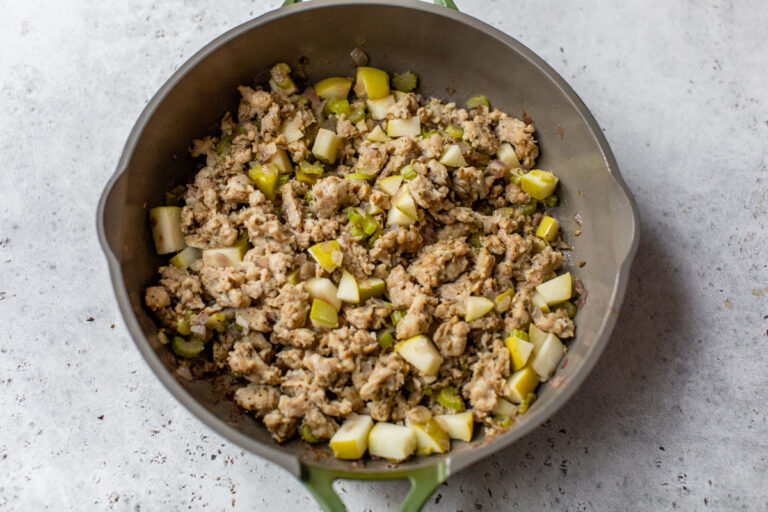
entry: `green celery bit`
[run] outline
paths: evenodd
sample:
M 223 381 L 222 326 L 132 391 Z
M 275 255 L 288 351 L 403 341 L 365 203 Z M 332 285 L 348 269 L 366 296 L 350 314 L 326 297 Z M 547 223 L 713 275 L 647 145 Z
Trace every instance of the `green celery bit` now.
M 361 226 L 366 235 L 372 235 L 379 230 L 379 225 L 377 220 L 372 216 L 367 214 L 362 222 Z
M 506 428 L 510 426 L 512 422 L 512 420 L 510 416 L 506 415 L 504 416 L 496 416 L 494 417 L 494 421 L 499 424 L 502 428 Z
M 553 207 L 557 206 L 559 202 L 559 197 L 553 194 L 544 199 L 544 203 L 548 206 Z
M 415 179 L 418 175 L 411 164 L 409 164 L 401 169 L 400 173 L 406 181 L 407 180 L 411 180 Z
M 431 136 L 436 134 L 440 135 L 441 133 L 440 131 L 436 130 L 429 130 L 431 131 L 424 132 L 420 134 L 420 136 L 423 140 L 424 139 L 431 137 Z
M 346 174 L 344 178 L 350 180 L 370 180 L 374 178 L 375 176 L 376 175 L 367 173 L 359 172 L 355 172 L 347 175 Z
M 298 163 L 299 169 L 302 173 L 309 174 L 320 175 L 324 173 L 324 168 L 322 164 L 318 162 L 310 163 L 305 160 L 303 160 Z
M 230 323 L 226 316 L 223 312 L 218 312 L 209 316 L 209 318 L 206 323 L 206 327 L 213 329 L 221 333 L 225 332 L 227 328 Z
M 470 235 L 467 241 L 467 242 L 471 247 L 476 248 L 480 248 L 482 247 L 481 240 L 481 236 L 479 232 L 474 232 L 474 233 Z
M 433 391 L 430 385 L 425 385 L 423 389 L 423 394 L 426 396 L 431 396 L 433 392 Z
M 224 136 L 226 137 L 222 137 L 220 141 L 218 142 L 216 146 L 216 150 L 219 155 L 223 155 L 224 152 L 228 149 L 230 145 L 232 140 L 232 136 Z
M 361 225 L 365 219 L 366 215 L 357 208 L 349 206 L 344 210 L 349 221 L 359 226 Z
M 194 338 L 187 340 L 180 336 L 174 336 L 172 343 L 172 350 L 178 355 L 182 357 L 189 358 L 197 356 L 204 348 L 204 341 L 198 338 Z
M 527 203 L 525 203 L 518 205 L 519 210 L 526 215 L 532 215 L 536 212 L 537 206 L 537 199 L 532 199 Z
M 281 89 L 287 89 L 296 88 L 290 76 L 291 69 L 289 65 L 283 62 L 281 62 L 276 64 L 271 68 L 270 73 L 272 81 Z
M 185 185 L 178 185 L 170 191 L 165 193 L 165 204 L 168 206 L 178 206 L 182 200 L 186 189 Z
M 464 132 L 462 127 L 458 125 L 449 125 L 445 130 L 446 133 L 452 137 L 456 139 L 460 139 L 464 136 L 463 135 Z
M 349 228 L 350 237 L 351 236 L 357 241 L 361 241 L 368 237 L 367 236 L 364 230 L 360 226 L 354 225 Z
M 392 87 L 393 89 L 405 92 L 411 92 L 417 87 L 418 83 L 418 76 L 414 73 L 410 72 L 406 72 L 401 74 L 395 73 L 392 79 Z
M 526 396 L 522 401 L 519 406 L 518 410 L 518 414 L 522 414 L 526 413 L 531 404 L 536 400 L 537 396 L 535 393 L 531 392 L 526 395 Z
M 240 372 L 232 371 L 231 372 L 231 376 L 234 378 L 242 378 L 243 376 Z
M 324 110 L 327 114 L 335 114 L 339 116 L 343 114 L 350 115 L 351 109 L 349 103 L 347 99 L 331 98 L 325 101 Z
M 291 177 L 290 175 L 286 174 L 279 174 L 277 181 L 277 189 L 279 189 L 285 184 L 290 181 Z
M 177 321 L 176 329 L 179 335 L 186 336 L 191 334 L 191 324 L 190 320 L 193 313 L 191 310 L 187 310 L 182 318 Z
M 306 423 L 302 423 L 301 428 L 301 435 L 304 441 L 308 443 L 312 444 L 320 442 L 320 440 L 313 433 L 310 427 Z
M 405 310 L 396 310 L 392 312 L 391 317 L 394 326 L 396 326 L 402 318 L 403 318 L 407 315 L 407 311 Z
M 378 230 L 380 231 L 376 231 L 373 235 L 372 234 L 368 241 L 368 245 L 369 249 L 373 248 L 375 244 L 376 241 L 378 240 L 382 233 L 382 231 Z
M 465 410 L 465 405 L 456 388 L 454 387 L 447 387 L 439 390 L 437 397 L 438 403 L 449 409 L 453 410 L 457 412 L 461 412 Z
M 529 341 L 529 336 L 527 332 L 521 330 L 515 329 L 511 331 L 510 330 L 509 336 L 511 337 L 515 337 L 521 340 L 525 341 Z
M 377 340 L 381 348 L 386 350 L 391 348 L 395 345 L 395 340 L 392 334 L 388 329 L 382 329 L 377 332 Z
M 482 95 L 478 95 L 471 98 L 467 101 L 467 109 L 473 109 L 483 105 L 490 109 L 490 103 L 487 97 Z
M 366 113 L 365 106 L 359 105 L 351 109 L 347 117 L 348 117 L 349 121 L 355 124 L 365 119 Z
M 296 178 L 298 181 L 310 184 L 314 184 L 317 180 L 319 176 L 312 174 L 307 174 L 303 172 L 298 168 L 296 168 L 295 171 Z M 305 199 L 311 200 L 312 198 L 311 194 L 307 193 Z
M 573 318 L 577 314 L 578 310 L 577 306 L 569 301 L 564 302 L 555 307 L 555 309 L 564 309 L 567 313 L 570 318 Z
M 239 126 L 236 132 L 236 135 L 240 136 L 246 134 L 246 130 L 245 126 Z
M 297 268 L 286 276 L 286 279 L 289 284 L 293 285 L 297 285 L 300 281 L 300 269 Z

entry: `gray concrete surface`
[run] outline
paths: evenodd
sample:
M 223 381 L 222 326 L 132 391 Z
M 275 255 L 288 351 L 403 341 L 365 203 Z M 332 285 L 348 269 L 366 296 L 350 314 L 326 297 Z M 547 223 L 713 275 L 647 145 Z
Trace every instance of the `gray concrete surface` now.
M 553 65 L 581 95 L 602 126 L 641 208 L 642 240 L 622 314 L 609 347 L 581 391 L 547 423 L 518 444 L 453 477 L 434 494 L 426 510 L 768 510 L 768 231 L 766 224 L 768 185 L 768 4 L 758 0 L 721 1 L 595 0 L 581 2 L 457 0 L 462 9 L 518 38 Z M 171 0 L 23 2 L 0 0 L 0 132 L 3 143 L 0 165 L 0 510 L 217 510 L 317 510 L 308 493 L 288 474 L 217 436 L 186 412 L 153 377 L 129 338 L 119 316 L 94 231 L 95 203 L 119 156 L 123 142 L 143 106 L 165 79 L 200 47 L 225 30 L 277 6 L 277 0 Z M 336 484 L 351 511 L 394 510 L 407 485 L 342 482 Z

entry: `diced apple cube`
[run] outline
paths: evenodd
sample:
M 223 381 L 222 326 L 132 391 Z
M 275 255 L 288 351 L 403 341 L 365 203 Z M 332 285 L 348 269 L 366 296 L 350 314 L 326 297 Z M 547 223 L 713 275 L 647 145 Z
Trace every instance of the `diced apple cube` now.
M 179 251 L 186 247 L 185 238 L 181 228 L 181 214 L 182 208 L 175 206 L 163 206 L 150 209 L 149 218 L 151 230 L 155 244 L 157 254 L 161 255 L 168 254 Z
M 389 75 L 383 70 L 371 67 L 358 67 L 355 88 L 355 93 L 360 97 L 366 97 L 370 100 L 375 100 L 386 97 L 390 94 L 389 79 Z
M 368 447 L 369 453 L 373 456 L 381 457 L 394 462 L 400 462 L 411 456 L 414 452 L 417 446 L 418 441 L 414 430 L 407 426 L 401 426 L 386 422 L 379 422 L 374 425 L 369 434 L 368 441 Z
M 334 240 L 317 243 L 309 248 L 308 251 L 318 264 L 327 272 L 332 272 L 342 264 L 343 256 L 339 243 L 335 240 Z
M 328 278 L 309 278 L 304 283 L 304 289 L 312 298 L 316 298 L 326 302 L 334 307 L 337 312 L 341 307 L 341 300 L 337 297 L 338 291 L 335 285 Z
M 535 353 L 541 346 L 546 338 L 548 333 L 539 329 L 532 323 L 528 326 L 528 340 L 533 346 L 533 353 Z
M 373 119 L 378 120 L 386 119 L 387 113 L 392 106 L 396 104 L 394 97 L 390 95 L 377 100 L 367 100 L 366 103 Z
M 280 133 L 284 136 L 286 144 L 287 143 L 295 142 L 305 136 L 301 129 L 302 125 L 302 121 L 297 117 L 293 117 L 282 124 L 280 131 Z
M 376 125 L 366 137 L 367 140 L 374 142 L 386 142 L 392 140 L 384 131 L 379 125 Z
M 338 150 L 343 140 L 332 131 L 324 128 L 320 128 L 316 136 L 312 149 L 312 153 L 319 159 L 325 162 L 333 164 L 335 162 Z
M 170 259 L 170 263 L 175 266 L 179 268 L 186 268 L 195 261 L 201 258 L 202 254 L 201 250 L 193 247 L 187 247 Z
M 557 305 L 570 299 L 573 293 L 572 288 L 572 278 L 569 272 L 536 286 L 536 291 L 546 303 L 548 305 Z
M 549 333 L 540 347 L 536 350 L 531 363 L 531 367 L 538 375 L 541 381 L 546 381 L 555 371 L 566 350 L 565 346 L 556 335 Z
M 545 215 L 541 220 L 539 224 L 535 233 L 535 236 L 547 241 L 551 241 L 554 240 L 558 233 L 559 229 L 559 224 L 557 220 L 552 217 Z
M 503 416 L 514 417 L 517 413 L 518 407 L 502 397 L 497 398 L 497 403 L 493 410 L 493 414 L 497 416 Z
M 233 266 L 242 261 L 244 256 L 248 249 L 247 245 L 236 245 L 228 247 L 208 249 L 202 250 L 202 258 L 205 265 L 213 267 L 228 267 Z
M 393 206 L 401 211 L 413 219 L 418 219 L 418 211 L 415 202 L 409 192 L 407 186 L 403 186 L 393 200 Z
M 403 177 L 399 175 L 394 175 L 385 178 L 377 182 L 378 187 L 389 194 L 391 196 L 395 196 L 401 185 L 403 181 Z
M 352 413 L 345 421 L 330 440 L 330 447 L 335 458 L 347 460 L 355 460 L 361 458 L 365 453 L 368 447 L 368 441 L 370 432 L 373 427 L 373 422 L 370 416 L 366 415 L 359 415 Z
M 411 225 L 416 223 L 416 219 L 409 216 L 396 207 L 394 206 L 388 211 L 387 225 L 397 225 L 406 226 Z
M 463 167 L 467 166 L 467 163 L 463 156 L 460 147 L 456 144 L 452 144 L 454 145 L 449 146 L 439 161 L 444 165 L 451 167 Z
M 422 455 L 429 455 L 433 453 L 444 453 L 450 450 L 450 439 L 449 435 L 433 417 L 425 422 L 414 423 L 409 424 L 416 434 L 417 440 L 417 454 Z
M 315 298 L 312 302 L 309 316 L 311 322 L 315 328 L 328 328 L 330 329 L 338 327 L 338 310 L 332 305 L 322 300 Z
M 518 335 L 510 334 L 504 341 L 510 353 L 513 371 L 521 370 L 525 366 L 533 351 L 534 345 L 528 341 L 523 339 Z
M 496 312 L 503 313 L 510 309 L 515 293 L 515 289 L 510 289 L 498 295 L 494 299 Z
M 505 397 L 513 403 L 517 404 L 521 403 L 528 394 L 534 391 L 539 382 L 539 377 L 535 371 L 529 366 L 524 368 L 513 373 L 508 379 L 505 386 Z
M 537 307 L 544 313 L 549 313 L 550 309 L 543 296 L 539 292 L 534 292 L 531 297 L 531 304 Z
M 499 146 L 496 157 L 506 165 L 507 169 L 513 169 L 521 167 L 519 160 L 513 147 L 508 143 L 504 143 Z
M 530 171 L 522 176 L 520 185 L 522 190 L 534 198 L 542 201 L 552 194 L 557 186 L 559 180 L 553 173 L 539 169 L 535 169 Z
M 387 135 L 391 137 L 395 137 L 410 136 L 415 137 L 421 133 L 421 125 L 419 115 L 405 119 L 392 119 L 387 122 Z
M 469 442 L 472 440 L 474 421 L 474 417 L 472 411 L 466 411 L 461 413 L 441 415 L 435 417 L 435 419 L 448 434 L 450 438 Z
M 360 293 L 357 282 L 353 275 L 347 271 L 344 270 L 338 286 L 337 298 L 344 302 L 356 304 L 360 302 Z
M 342 99 L 347 97 L 352 85 L 352 79 L 343 77 L 330 77 L 317 82 L 314 86 L 314 90 L 319 97 L 325 99 Z
M 494 309 L 494 302 L 484 297 L 475 296 L 471 296 L 467 298 L 465 306 L 466 311 L 465 314 L 465 321 L 470 322 L 483 316 Z
M 291 161 L 285 149 L 277 149 L 276 153 L 268 160 L 268 163 L 274 164 L 278 168 L 279 173 L 284 174 L 288 174 L 293 172 L 293 166 Z
M 386 284 L 384 280 L 377 278 L 368 278 L 359 282 L 358 285 L 361 302 L 373 297 L 378 297 L 384 294 L 386 290 Z
M 422 374 L 428 376 L 432 376 L 436 375 L 443 360 L 435 347 L 429 338 L 424 335 L 418 335 L 401 342 L 395 346 L 395 350 L 407 361 L 417 369 Z

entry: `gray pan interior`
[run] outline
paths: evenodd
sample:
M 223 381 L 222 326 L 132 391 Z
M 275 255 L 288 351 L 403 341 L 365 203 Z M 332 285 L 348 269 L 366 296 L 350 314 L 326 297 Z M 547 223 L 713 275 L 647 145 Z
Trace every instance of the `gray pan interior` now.
M 130 135 L 116 172 L 107 186 L 98 213 L 99 233 L 109 264 L 118 301 L 128 327 L 141 352 L 160 379 L 180 401 L 210 427 L 249 450 L 274 461 L 299 477 L 303 466 L 331 468 L 336 474 L 365 477 L 408 476 L 412 470 L 440 465 L 447 475 L 514 442 L 553 414 L 578 387 L 597 360 L 608 339 L 618 313 L 637 242 L 638 220 L 635 205 L 619 174 L 614 158 L 594 119 L 575 93 L 551 68 L 516 40 L 466 15 L 441 7 L 412 1 L 333 1 L 288 6 L 255 19 L 216 39 L 183 65 L 151 100 Z M 155 279 L 157 267 L 167 260 L 155 255 L 147 219 L 148 208 L 162 203 L 163 192 L 190 179 L 196 167 L 187 152 L 191 139 L 213 133 L 224 112 L 236 109 L 238 84 L 249 84 L 278 60 L 294 65 L 305 56 L 308 82 L 330 75 L 354 76 L 349 51 L 359 45 L 369 54 L 371 65 L 389 70 L 414 70 L 421 78 L 420 92 L 463 103 L 472 94 L 487 94 L 495 107 L 519 116 L 524 109 L 534 120 L 542 152 L 538 167 L 555 171 L 561 179 L 559 217 L 567 239 L 574 247 L 566 267 L 588 287 L 589 298 L 577 317 L 577 335 L 558 373 L 559 387 L 544 386 L 535 405 L 504 435 L 462 444 L 445 455 L 415 458 L 394 470 L 387 463 L 368 461 L 364 467 L 330 458 L 300 442 L 277 445 L 255 419 L 239 413 L 211 382 L 189 382 L 174 375 L 174 359 L 158 341 L 156 325 L 142 303 L 143 289 Z M 582 269 L 571 263 L 583 260 L 588 263 Z M 583 220 L 582 227 L 573 218 L 578 212 Z M 579 238 L 571 235 L 578 229 L 583 231 Z

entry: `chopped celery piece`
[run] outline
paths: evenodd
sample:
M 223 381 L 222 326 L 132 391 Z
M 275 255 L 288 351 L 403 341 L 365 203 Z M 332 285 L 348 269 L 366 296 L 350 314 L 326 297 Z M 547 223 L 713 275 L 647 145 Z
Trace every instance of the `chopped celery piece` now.
M 511 144 L 507 143 L 502 143 L 499 147 L 496 154 L 497 158 L 503 162 L 508 169 L 513 169 L 520 168 L 520 163 L 515 151 Z
M 338 328 L 338 315 L 337 311 L 333 306 L 322 300 L 314 298 L 312 302 L 310 313 L 310 319 L 313 325 L 317 328 Z
M 170 263 L 175 266 L 179 268 L 185 268 L 195 261 L 202 257 L 202 253 L 199 249 L 192 247 L 187 247 L 181 251 L 174 256 L 170 259 Z
M 419 136 L 423 139 L 426 139 L 433 136 L 434 135 L 442 135 L 440 131 L 438 130 L 429 130 L 431 131 L 424 132 Z
M 390 95 L 380 99 L 374 100 L 367 100 L 366 104 L 371 114 L 371 117 L 375 120 L 381 120 L 385 119 L 390 108 L 396 104 L 394 97 Z
M 337 99 L 346 98 L 348 95 L 352 85 L 352 79 L 343 77 L 330 77 L 317 82 L 314 86 L 314 90 L 319 97 L 325 99 Z
M 504 341 L 510 353 L 511 362 L 513 371 L 517 371 L 525 367 L 533 351 L 534 345 L 527 340 L 527 334 L 520 331 L 513 331 Z M 525 335 L 525 338 L 524 338 L 520 335 Z
M 372 131 L 366 136 L 366 139 L 373 142 L 386 142 L 392 140 L 384 131 L 379 125 L 376 125 Z
M 371 235 L 377 231 L 380 227 L 377 220 L 373 217 L 367 214 L 362 222 L 361 226 L 366 235 Z
M 527 341 L 529 340 L 529 333 L 525 331 L 517 329 L 513 329 L 515 330 L 510 331 L 509 336 L 514 336 L 522 340 Z
M 367 238 L 367 235 L 361 227 L 356 225 L 352 225 L 349 229 L 350 236 L 357 241 L 361 241 Z
M 370 180 L 374 178 L 376 177 L 374 176 L 376 175 L 367 173 L 361 172 L 355 172 L 344 176 L 345 179 L 352 180 Z
M 179 251 L 186 247 L 184 235 L 181 229 L 181 216 L 182 208 L 177 206 L 163 206 L 152 208 L 149 213 L 149 221 L 157 253 L 161 255 L 167 254 Z
M 359 123 L 361 121 L 365 118 L 366 112 L 364 105 L 358 105 L 353 107 L 347 117 L 348 117 L 349 121 L 355 124 Z
M 379 206 L 375 204 L 370 204 L 369 207 L 368 213 L 371 215 L 376 215 L 380 213 L 383 213 L 383 209 Z
M 360 301 L 360 294 L 357 280 L 355 278 L 352 274 L 345 270 L 344 270 L 338 286 L 337 297 L 341 301 L 354 304 L 358 304 Z
M 484 106 L 490 109 L 490 103 L 487 97 L 482 95 L 476 95 L 469 99 L 466 105 L 469 110 L 485 105 Z
M 281 174 L 289 174 L 293 172 L 293 167 L 290 159 L 285 149 L 278 149 L 274 155 L 269 159 L 267 163 L 275 165 L 278 169 Z
M 429 455 L 433 453 L 444 453 L 450 450 L 450 438 L 448 434 L 434 418 L 429 418 L 426 422 L 408 423 L 416 434 L 417 438 L 417 454 L 422 455 Z
M 203 351 L 204 347 L 204 341 L 198 338 L 194 338 L 187 340 L 180 336 L 174 336 L 172 343 L 172 350 L 179 356 L 186 358 L 195 357 Z
M 382 231 L 379 230 L 369 237 L 368 244 L 369 249 L 373 248 L 375 244 L 375 243 L 381 235 Z
M 419 135 L 421 131 L 420 116 L 415 116 L 405 119 L 390 119 L 387 124 L 387 135 L 391 137 L 395 137 L 410 136 L 415 137 Z
M 418 77 L 415 73 L 411 72 L 407 72 L 401 74 L 395 73 L 392 79 L 392 87 L 399 91 L 407 92 L 411 92 L 417 87 L 418 83 Z
M 344 210 L 349 221 L 357 225 L 361 225 L 364 220 L 366 216 L 360 209 L 350 206 Z
M 342 302 L 337 296 L 338 290 L 334 284 L 328 278 L 309 278 L 304 283 L 304 290 L 313 298 L 315 298 L 325 302 L 333 306 L 337 312 L 341 309 Z
M 254 167 L 249 170 L 249 177 L 255 184 L 260 191 L 270 200 L 274 200 L 276 196 L 279 171 L 277 165 L 268 163 L 266 164 L 260 164 Z
M 381 349 L 386 350 L 393 347 L 395 343 L 395 338 L 389 330 L 385 329 L 382 329 L 377 332 L 377 341 L 381 348 Z
M 411 164 L 404 166 L 400 171 L 400 175 L 406 180 L 411 180 L 415 179 L 418 175 Z
M 286 277 L 287 282 L 292 285 L 297 285 L 300 281 L 300 269 L 295 269 L 295 270 L 288 274 Z
M 219 142 L 216 145 L 216 151 L 219 155 L 223 155 L 226 152 L 230 145 L 232 140 L 232 136 L 226 136 L 221 138 Z
M 314 184 L 319 178 L 319 176 L 315 174 L 309 174 L 304 172 L 298 167 L 295 171 L 296 178 L 298 181 L 310 184 Z M 311 198 L 311 194 L 307 194 L 310 200 Z
M 458 391 L 455 387 L 447 387 L 439 390 L 437 398 L 438 403 L 449 409 L 459 412 L 465 411 L 465 405 Z
M 325 271 L 330 273 L 340 266 L 343 260 L 343 255 L 338 241 L 334 240 L 321 242 L 312 246 L 308 250 L 310 254 L 315 260 Z
M 520 184 L 522 177 L 522 169 L 517 168 L 515 169 L 506 169 L 504 176 L 507 181 L 512 183 L 516 185 Z
M 473 434 L 474 418 L 472 411 L 465 411 L 465 412 L 450 414 L 435 416 L 435 419 L 448 434 L 453 439 L 461 440 L 466 442 L 470 442 Z
M 482 246 L 481 239 L 481 235 L 479 232 L 475 232 L 470 235 L 467 240 L 467 244 L 474 248 L 481 248 Z
M 320 440 L 313 433 L 311 429 L 308 424 L 302 423 L 300 431 L 302 437 L 305 442 L 312 444 L 320 442 Z
M 465 306 L 465 321 L 470 322 L 479 318 L 492 311 L 495 305 L 493 301 L 481 296 L 471 296 L 467 298 Z
M 324 173 L 324 168 L 322 164 L 318 162 L 310 163 L 305 160 L 299 161 L 299 170 L 305 174 L 320 175 Z
M 177 333 L 182 336 L 187 336 L 191 334 L 191 317 L 194 312 L 187 310 L 182 317 L 178 319 L 177 323 L 176 328 Z
M 448 135 L 455 139 L 461 139 L 464 132 L 462 127 L 458 125 L 450 125 L 444 130 Z
M 539 383 L 539 377 L 536 373 L 530 366 L 527 366 L 515 372 L 507 379 L 505 386 L 505 397 L 513 403 L 520 404 L 528 394 L 534 390 Z
M 349 103 L 347 99 L 332 99 L 334 98 L 326 100 L 324 107 L 325 114 L 335 114 L 339 116 L 343 114 L 350 114 L 350 107 Z
M 386 97 L 390 94 L 389 80 L 389 76 L 385 71 L 371 67 L 359 67 L 357 71 L 356 82 L 354 90 L 358 97 L 365 97 L 370 100 L 375 100 Z
M 534 169 L 522 176 L 520 185 L 523 191 L 530 195 L 533 199 L 544 200 L 553 193 L 559 181 L 557 177 L 553 173 L 538 169 Z
M 331 439 L 329 444 L 335 458 L 347 460 L 355 460 L 359 459 L 364 455 L 368 448 L 368 444 L 369 434 L 373 427 L 373 422 L 370 416 L 366 415 L 360 415 L 352 413 L 347 418 Z
M 533 215 L 536 211 L 538 203 L 537 200 L 532 198 L 528 203 L 522 203 L 517 206 L 523 214 L 528 215 Z
M 281 90 L 287 94 L 292 94 L 298 91 L 298 89 L 290 76 L 291 69 L 288 64 L 281 62 L 273 66 L 270 71 L 271 78 L 269 82 L 272 91 Z
M 403 180 L 403 176 L 398 176 L 390 176 L 378 181 L 377 185 L 381 189 L 389 194 L 390 196 L 394 196 L 398 191 Z
M 514 296 L 515 292 L 513 288 L 512 288 L 496 296 L 495 301 L 494 299 L 496 312 L 503 313 L 509 310 L 511 306 L 511 301 Z
M 559 305 L 555 308 L 556 310 L 563 309 L 565 310 L 570 318 L 574 318 L 578 311 L 577 306 L 570 301 L 566 301 Z
M 436 376 L 443 360 L 430 339 L 425 335 L 418 335 L 396 344 L 395 349 L 401 356 L 418 370 L 423 376 Z
M 407 94 L 407 93 L 402 91 L 396 90 L 392 90 L 392 94 L 397 102 L 404 98 Z
M 335 162 L 338 150 L 343 140 L 333 132 L 324 128 L 320 128 L 317 134 L 312 148 L 312 152 L 316 158 L 331 164 Z
M 509 427 L 512 423 L 512 419 L 510 415 L 506 415 L 502 416 L 495 416 L 494 419 L 499 425 L 500 427 L 505 428 Z
M 418 219 L 418 210 L 415 202 L 409 192 L 406 186 L 403 186 L 398 194 L 394 198 L 392 202 L 394 208 L 399 210 L 412 219 Z
M 206 327 L 207 327 L 221 333 L 226 331 L 227 328 L 231 322 L 230 321 L 223 312 L 218 312 L 209 316 L 208 320 L 206 322 Z
M 413 454 L 417 446 L 417 437 L 415 432 L 410 427 L 397 425 L 387 422 L 377 422 L 370 431 L 368 438 L 368 451 L 373 456 L 384 458 L 392 462 L 400 462 L 406 459 Z
M 391 318 L 393 325 L 393 326 L 397 326 L 398 322 L 407 315 L 407 311 L 405 310 L 396 310 L 391 313 Z
M 572 296 L 572 278 L 570 272 L 568 272 L 541 284 L 536 287 L 536 292 L 545 302 L 549 306 L 555 305 L 569 300 Z
M 378 297 L 384 294 L 386 290 L 386 284 L 384 280 L 377 278 L 367 278 L 359 282 L 360 300 L 363 301 L 369 298 Z
M 536 230 L 535 235 L 540 238 L 547 241 L 553 241 L 556 237 L 558 233 L 559 228 L 559 224 L 557 220 L 552 217 L 545 215 L 540 222 L 540 223 Z
M 529 392 L 522 401 L 518 409 L 518 414 L 525 414 L 534 401 L 536 400 L 537 396 L 534 392 Z
M 462 154 L 460 147 L 456 144 L 449 146 L 439 161 L 444 165 L 452 167 L 464 167 L 468 165 Z
M 544 199 L 544 203 L 548 206 L 553 207 L 557 206 L 559 204 L 559 200 L 558 196 L 553 194 L 548 197 Z

